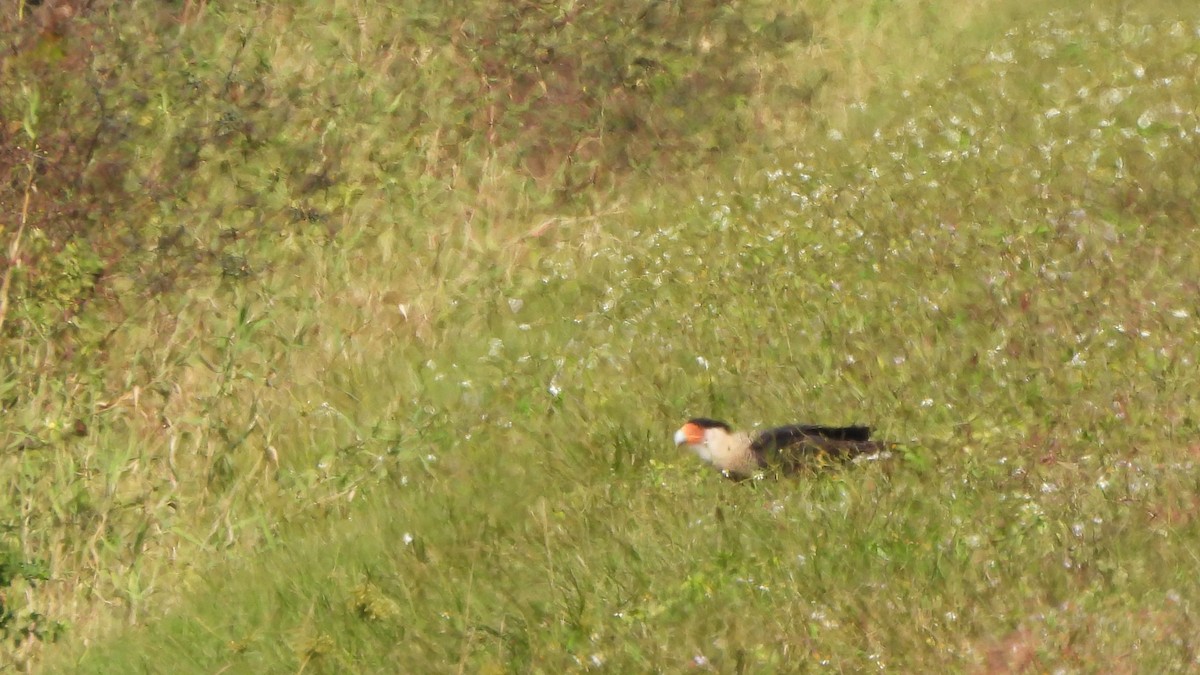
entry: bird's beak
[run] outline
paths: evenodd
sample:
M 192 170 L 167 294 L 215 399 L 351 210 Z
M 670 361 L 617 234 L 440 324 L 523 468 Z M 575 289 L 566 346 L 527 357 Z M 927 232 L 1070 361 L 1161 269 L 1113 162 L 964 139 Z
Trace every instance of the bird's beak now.
M 674 439 L 675 443 L 677 446 L 685 444 L 687 441 L 687 436 L 682 428 L 675 432 Z

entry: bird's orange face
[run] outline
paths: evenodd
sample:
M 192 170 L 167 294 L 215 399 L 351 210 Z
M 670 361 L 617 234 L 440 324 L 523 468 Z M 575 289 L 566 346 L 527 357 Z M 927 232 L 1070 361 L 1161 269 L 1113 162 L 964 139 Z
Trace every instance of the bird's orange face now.
M 705 429 L 694 423 L 689 422 L 679 429 L 678 437 L 682 438 L 687 445 L 699 445 L 703 443 L 705 438 Z

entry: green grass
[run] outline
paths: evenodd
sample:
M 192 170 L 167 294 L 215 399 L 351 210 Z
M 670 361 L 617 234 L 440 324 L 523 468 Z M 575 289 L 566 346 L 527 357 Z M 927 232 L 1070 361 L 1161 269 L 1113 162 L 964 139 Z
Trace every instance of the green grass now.
M 1186 7 L 1101 8 L 874 4 L 860 14 L 815 4 L 777 15 L 753 3 L 744 36 L 719 19 L 719 36 L 681 21 L 672 35 L 738 47 L 723 73 L 760 79 L 703 89 L 693 112 L 677 99 L 706 50 L 670 59 L 670 40 L 627 43 L 662 58 L 671 77 L 596 100 L 597 110 L 651 121 L 597 141 L 576 110 L 534 119 L 557 134 L 583 128 L 576 150 L 537 145 L 520 125 L 479 126 L 467 48 L 431 38 L 452 19 L 335 2 L 314 10 L 263 10 L 234 2 L 170 33 L 136 3 L 113 34 L 146 65 L 104 92 L 130 109 L 116 150 L 131 158 L 117 212 L 138 241 L 109 270 L 96 298 L 63 320 L 96 262 L 69 248 L 34 248 L 60 276 L 23 272 L 5 337 L 0 475 L 13 499 L 0 508 L 5 656 L 24 669 L 90 672 L 358 672 L 927 670 L 1173 671 L 1194 669 L 1198 488 L 1196 241 L 1200 15 Z M 721 416 L 745 427 L 794 421 L 865 422 L 906 448 L 893 459 L 789 481 L 731 484 L 671 446 L 670 434 L 689 415 Z M 550 103 L 575 102 L 571 78 L 545 76 Z M 789 36 L 802 8 L 813 25 L 811 40 Z M 30 97 L 5 104 L 6 121 L 41 104 Z M 525 92 L 520 77 L 492 85 Z M 209 100 L 228 81 L 238 95 Z M 577 64 L 600 57 L 580 46 Z M 731 110 L 695 116 L 721 101 Z

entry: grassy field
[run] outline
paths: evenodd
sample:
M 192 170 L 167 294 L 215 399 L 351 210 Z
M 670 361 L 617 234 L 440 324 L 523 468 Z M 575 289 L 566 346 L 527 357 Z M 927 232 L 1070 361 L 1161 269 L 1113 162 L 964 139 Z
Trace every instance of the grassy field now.
M 1200 195 L 1200 9 L 1189 3 L 880 2 L 848 11 L 840 3 L 618 4 L 620 9 L 467 2 L 413 2 L 331 2 L 272 8 L 252 3 L 100 3 L 59 31 L 50 15 L 1 61 L 4 160 L 15 177 L 0 195 L 6 274 L 0 419 L 0 672 L 786 672 L 810 670 L 1172 672 L 1198 668 L 1200 517 L 1200 250 L 1195 246 Z M 674 429 L 697 414 L 750 427 L 784 422 L 867 423 L 905 448 L 892 459 L 785 481 L 730 483 L 671 445 Z

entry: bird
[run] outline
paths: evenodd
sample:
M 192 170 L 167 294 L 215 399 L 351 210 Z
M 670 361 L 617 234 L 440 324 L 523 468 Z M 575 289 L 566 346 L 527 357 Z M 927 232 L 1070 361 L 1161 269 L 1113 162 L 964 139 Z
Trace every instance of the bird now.
M 708 418 L 692 418 L 674 433 L 676 447 L 685 445 L 701 459 L 732 479 L 741 480 L 763 476 L 768 473 L 789 474 L 826 463 L 832 459 L 846 459 L 883 452 L 896 447 L 894 443 L 872 440 L 870 426 L 832 426 L 797 424 L 767 429 L 756 433 L 736 432 L 725 422 Z

